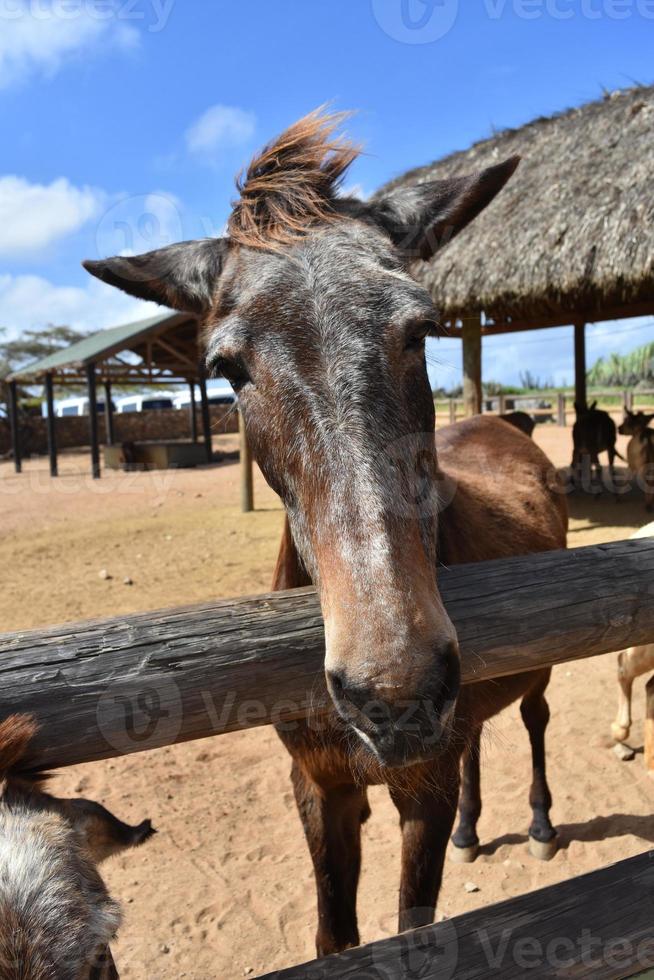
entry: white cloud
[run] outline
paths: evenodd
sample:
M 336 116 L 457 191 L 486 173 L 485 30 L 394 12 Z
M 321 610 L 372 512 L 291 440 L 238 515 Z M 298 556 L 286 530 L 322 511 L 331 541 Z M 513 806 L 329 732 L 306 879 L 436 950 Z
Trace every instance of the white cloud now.
M 35 72 L 51 77 L 74 56 L 87 54 L 91 48 L 101 42 L 103 46 L 112 45 L 122 49 L 131 48 L 138 44 L 139 34 L 134 27 L 118 21 L 112 11 L 109 16 L 99 16 L 91 4 L 69 5 L 69 12 L 43 3 L 34 4 L 19 0 L 0 0 L 0 89 L 24 80 Z
M 238 108 L 218 104 L 211 107 L 196 120 L 186 132 L 186 145 L 189 152 L 195 154 L 207 154 L 221 149 L 241 146 L 253 137 L 256 126 L 256 118 L 254 113 Z
M 57 179 L 48 185 L 32 184 L 19 176 L 0 176 L 0 255 L 11 255 L 40 249 L 66 235 L 76 231 L 98 214 L 105 200 L 103 192 L 88 187 L 77 188 L 64 178 Z
M 162 307 L 135 299 L 89 276 L 88 284 L 82 287 L 56 285 L 43 277 L 30 275 L 0 275 L 0 327 L 6 328 L 10 337 L 17 337 L 26 329 L 45 327 L 49 324 L 68 325 L 74 328 L 87 331 L 98 330 L 147 317 L 163 311 Z

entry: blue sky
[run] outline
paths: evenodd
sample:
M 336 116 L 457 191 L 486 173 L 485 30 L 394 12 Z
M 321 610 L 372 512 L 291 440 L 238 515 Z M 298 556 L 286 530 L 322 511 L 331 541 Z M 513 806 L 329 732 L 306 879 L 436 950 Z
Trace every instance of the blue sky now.
M 600 96 L 602 91 L 654 80 L 654 0 L 248 0 L 0 0 L 0 117 L 3 151 L 0 161 L 0 325 L 14 332 L 52 322 L 97 329 L 151 313 L 151 308 L 91 280 L 78 265 L 82 258 L 150 248 L 174 240 L 220 233 L 234 192 L 233 175 L 259 145 L 310 109 L 326 101 L 359 111 L 350 128 L 368 151 L 354 165 L 349 183 L 368 193 L 391 176 L 489 135 L 493 129 L 511 126 Z M 484 375 L 495 380 L 517 382 L 522 369 L 561 382 L 573 376 L 571 330 L 563 329 L 493 339 L 485 345 Z M 654 338 L 654 327 L 646 321 L 589 328 L 589 360 L 611 350 L 625 351 Z M 432 348 L 434 381 L 449 386 L 460 378 L 460 349 L 455 341 L 441 341 Z

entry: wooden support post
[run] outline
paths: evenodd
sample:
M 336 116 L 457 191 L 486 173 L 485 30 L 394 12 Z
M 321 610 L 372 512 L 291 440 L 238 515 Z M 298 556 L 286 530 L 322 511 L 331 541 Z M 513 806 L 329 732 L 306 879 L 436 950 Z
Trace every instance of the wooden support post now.
M 242 414 L 239 410 L 240 461 L 241 477 L 241 508 L 243 513 L 248 513 L 254 511 L 253 476 L 253 463 L 251 451 L 247 437 L 244 419 Z
M 86 365 L 87 386 L 89 406 L 89 424 L 91 451 L 92 469 L 92 475 L 94 479 L 100 479 L 100 453 L 99 444 L 98 421 L 96 386 L 95 363 L 91 363 Z
M 499 399 L 498 409 L 500 416 L 506 413 L 506 394 L 500 394 Z
M 329 703 L 324 677 L 325 640 L 319 600 L 313 589 L 208 602 L 186 608 L 126 615 L 106 620 L 0 635 L 0 719 L 21 712 L 34 714 L 41 727 L 34 744 L 33 761 L 48 769 L 155 748 L 181 741 L 313 715 Z M 476 682 L 654 642 L 654 604 L 651 600 L 651 583 L 654 579 L 654 540 L 645 538 L 439 569 L 441 597 L 459 637 L 463 683 Z
M 197 406 L 195 386 L 195 382 L 194 381 L 189 384 L 189 392 L 190 396 L 189 411 L 191 431 L 191 437 L 194 444 L 198 442 Z
M 645 732 L 644 755 L 646 770 L 651 777 L 654 778 L 654 676 L 648 680 L 646 687 L 646 703 Z
M 51 477 L 58 477 L 58 472 L 57 450 L 56 439 L 56 427 L 54 401 L 53 381 L 53 377 L 50 373 L 46 375 L 45 381 L 47 414 L 47 436 L 49 457 L 50 471 Z
M 199 381 L 201 401 L 203 435 L 205 446 L 206 459 L 209 464 L 213 459 L 212 438 L 210 410 L 207 392 L 205 375 L 201 371 Z
M 558 401 L 557 410 L 557 421 L 559 426 L 565 427 L 566 423 L 566 398 L 565 393 L 559 391 L 557 401 Z
M 112 386 L 110 381 L 106 381 L 104 385 L 105 399 L 105 422 L 106 444 L 109 446 L 113 446 L 115 442 L 114 419 L 112 397 Z
M 449 420 L 450 424 L 456 423 L 456 402 L 454 398 L 449 398 Z
M 575 402 L 581 406 L 585 406 L 587 402 L 586 375 L 586 354 L 585 331 L 585 324 L 583 321 L 575 323 L 574 328 L 575 373 Z
M 12 449 L 14 460 L 15 473 L 22 473 L 22 458 L 20 440 L 20 433 L 19 414 L 17 390 L 17 384 L 14 380 L 9 383 L 9 408 L 11 432 Z
M 481 371 L 482 343 L 481 324 L 480 319 L 464 318 L 462 328 L 463 378 L 463 393 L 465 412 L 465 416 L 469 417 L 480 413 L 482 409 L 482 380 Z

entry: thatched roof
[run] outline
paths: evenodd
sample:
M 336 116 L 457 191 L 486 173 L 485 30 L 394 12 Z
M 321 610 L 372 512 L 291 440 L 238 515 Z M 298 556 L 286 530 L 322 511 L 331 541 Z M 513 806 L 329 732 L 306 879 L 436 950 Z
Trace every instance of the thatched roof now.
M 419 263 L 418 276 L 431 290 L 445 320 L 483 312 L 495 320 L 547 321 L 571 322 L 578 314 L 590 320 L 654 311 L 654 86 L 612 93 L 601 100 L 512 130 L 507 130 L 430 165 L 410 171 L 388 186 L 464 174 L 520 153 L 523 162 L 500 195 L 480 217 L 428 263 Z

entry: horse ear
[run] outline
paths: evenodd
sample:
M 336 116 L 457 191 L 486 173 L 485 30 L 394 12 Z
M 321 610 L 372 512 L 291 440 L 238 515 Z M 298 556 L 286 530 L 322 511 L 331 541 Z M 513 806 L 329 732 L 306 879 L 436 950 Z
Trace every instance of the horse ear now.
M 597 405 L 597 400 L 594 400 L 590 406 L 589 411 L 593 411 L 596 409 Z
M 137 256 L 121 256 L 95 261 L 88 260 L 82 263 L 86 270 L 104 282 L 117 287 L 138 298 L 151 301 L 182 311 L 204 313 L 210 309 L 227 252 L 228 244 L 227 239 L 206 239 L 179 243 Z
M 520 156 L 514 156 L 497 165 L 472 175 L 393 188 L 379 193 L 372 198 L 370 205 L 373 217 L 390 235 L 393 241 L 405 254 L 408 259 L 429 259 L 443 245 L 456 235 L 488 205 L 505 185 L 515 171 L 520 161 Z

